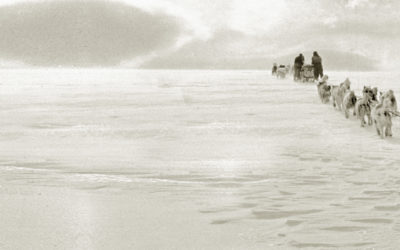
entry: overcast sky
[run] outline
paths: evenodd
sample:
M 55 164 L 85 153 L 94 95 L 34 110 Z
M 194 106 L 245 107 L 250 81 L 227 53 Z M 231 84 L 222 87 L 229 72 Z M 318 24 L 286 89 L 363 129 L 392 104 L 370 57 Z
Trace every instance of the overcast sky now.
M 324 64 L 335 69 L 371 70 L 400 67 L 400 31 L 398 27 L 400 22 L 400 1 L 380 0 L 193 0 L 56 0 L 52 1 L 26 0 L 0 0 L 0 66 L 17 65 L 53 67 L 54 66 L 175 68 L 269 68 L 271 62 L 285 63 L 292 62 L 295 55 L 303 51 L 309 62 L 312 51 L 318 50 L 323 58 Z

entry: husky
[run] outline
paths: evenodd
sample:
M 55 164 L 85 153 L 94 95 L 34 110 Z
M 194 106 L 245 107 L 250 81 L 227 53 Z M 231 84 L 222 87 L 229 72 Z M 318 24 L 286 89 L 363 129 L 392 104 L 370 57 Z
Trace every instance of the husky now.
M 356 101 L 357 103 L 357 98 L 354 92 L 355 91 L 347 91 L 344 97 L 343 102 L 343 106 L 346 119 L 347 118 L 349 118 L 349 111 L 352 107 L 354 109 L 355 107 Z M 354 110 L 353 112 L 354 115 Z
M 367 116 L 368 120 L 368 125 L 372 125 L 371 110 L 371 102 L 372 96 L 371 98 L 372 89 L 369 87 L 364 86 L 362 93 L 363 93 L 363 97 L 358 99 L 355 105 L 354 112 L 355 115 L 360 119 L 361 123 L 361 127 L 364 127 L 366 123 L 365 120 L 365 116 Z
M 386 107 L 387 107 L 392 111 L 397 112 L 397 101 L 395 95 L 394 97 L 394 92 L 391 90 L 388 91 L 384 93 L 381 92 L 381 101 L 383 101 Z
M 373 108 L 371 113 L 372 115 L 373 122 L 375 126 L 378 135 L 383 139 L 388 136 L 391 137 L 392 135 L 392 115 L 387 107 L 382 103 L 380 103 Z
M 331 91 L 331 85 L 330 87 L 327 83 L 328 77 L 327 75 L 324 75 L 321 81 L 322 82 L 319 82 L 317 86 L 318 92 L 320 98 L 322 103 L 328 103 L 330 99 L 331 94 L 330 89 Z
M 331 93 L 333 102 L 333 106 L 335 107 L 337 106 L 339 110 L 342 110 L 343 104 L 343 99 L 345 94 L 350 88 L 351 83 L 347 77 L 346 80 L 338 86 L 332 86 L 331 89 Z
M 390 90 L 385 93 L 380 92 L 380 103 L 373 108 L 371 113 L 374 124 L 378 135 L 383 139 L 386 137 L 392 137 L 392 116 L 393 112 L 397 112 L 397 103 L 396 99 L 392 90 Z

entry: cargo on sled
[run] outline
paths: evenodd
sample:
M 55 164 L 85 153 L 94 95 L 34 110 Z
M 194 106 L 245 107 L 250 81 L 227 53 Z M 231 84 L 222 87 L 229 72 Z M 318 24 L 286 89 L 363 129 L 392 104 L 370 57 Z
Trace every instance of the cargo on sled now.
M 314 69 L 313 65 L 305 65 L 301 68 L 300 73 L 300 81 L 305 82 L 313 82 L 315 78 L 314 77 Z

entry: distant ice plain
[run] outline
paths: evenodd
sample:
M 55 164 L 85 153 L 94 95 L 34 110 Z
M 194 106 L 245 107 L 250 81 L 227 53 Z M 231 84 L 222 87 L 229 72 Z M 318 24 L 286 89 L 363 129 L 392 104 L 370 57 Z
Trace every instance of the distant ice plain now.
M 352 249 L 396 249 L 400 244 L 400 118 L 394 118 L 393 138 L 381 140 L 373 128 L 362 128 L 354 116 L 348 120 L 330 105 L 320 104 L 315 85 L 295 83 L 290 79 L 278 80 L 271 76 L 269 71 L 171 71 L 87 69 L 83 70 L 34 69 L 30 70 L 12 69 L 0 71 L 0 249 L 298 249 L 320 249 L 329 248 Z M 338 84 L 349 76 L 356 94 L 360 94 L 363 85 L 377 86 L 380 90 L 392 89 L 400 99 L 399 73 L 381 72 L 328 72 L 330 84 Z

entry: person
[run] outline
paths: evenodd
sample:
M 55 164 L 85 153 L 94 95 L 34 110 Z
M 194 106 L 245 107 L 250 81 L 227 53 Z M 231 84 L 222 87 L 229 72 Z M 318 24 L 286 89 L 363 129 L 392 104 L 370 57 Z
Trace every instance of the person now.
M 272 70 L 272 75 L 275 75 L 277 73 L 277 69 L 278 69 L 276 62 L 275 64 L 274 62 Z
M 314 77 L 318 82 L 319 77 L 323 77 L 323 73 L 322 60 L 317 51 L 315 51 L 314 50 L 312 59 L 312 63 L 314 70 Z
M 301 69 L 304 64 L 304 56 L 302 54 L 298 54 L 300 55 L 296 57 L 294 63 L 294 81 L 300 80 L 300 73 Z

